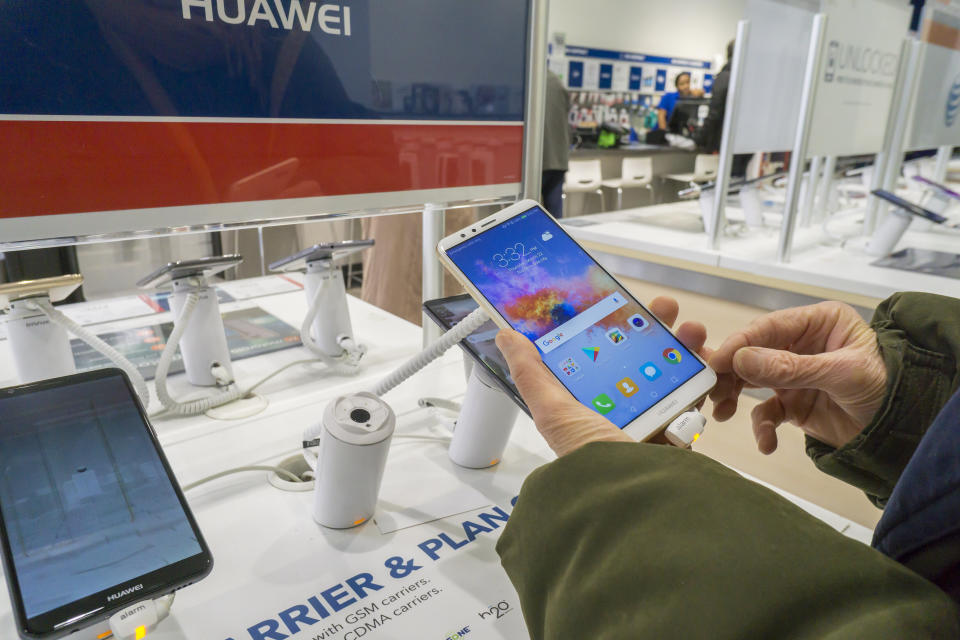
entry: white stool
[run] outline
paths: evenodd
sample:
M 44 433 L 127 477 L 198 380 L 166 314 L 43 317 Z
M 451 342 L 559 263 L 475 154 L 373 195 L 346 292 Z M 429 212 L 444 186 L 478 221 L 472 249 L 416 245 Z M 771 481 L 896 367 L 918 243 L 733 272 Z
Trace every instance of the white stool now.
M 562 196 L 565 200 L 567 193 L 595 193 L 601 196 L 601 210 L 605 210 L 605 200 L 602 190 L 601 164 L 598 160 L 570 160 L 564 182 Z
M 700 183 L 713 181 L 716 177 L 718 168 L 719 156 L 714 154 L 698 154 L 695 158 L 695 164 L 693 173 L 673 174 L 666 175 L 667 178 L 687 183 Z
M 714 154 L 698 154 L 695 159 L 694 175 L 693 182 L 708 182 L 715 179 L 718 171 L 719 156 Z
M 630 188 L 645 188 L 649 190 L 651 195 L 651 205 L 654 199 L 654 194 L 652 184 L 652 159 L 645 157 L 633 158 L 629 157 L 622 159 L 621 178 L 602 180 L 602 186 L 617 189 L 618 198 L 617 203 L 617 209 L 622 209 L 622 197 L 623 189 Z

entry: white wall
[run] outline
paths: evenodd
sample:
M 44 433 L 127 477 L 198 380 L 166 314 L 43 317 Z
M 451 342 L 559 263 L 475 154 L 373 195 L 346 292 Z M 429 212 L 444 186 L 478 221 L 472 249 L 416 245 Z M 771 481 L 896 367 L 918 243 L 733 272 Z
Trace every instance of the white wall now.
M 747 0 L 589 0 L 549 0 L 549 25 L 548 36 L 551 40 L 556 32 L 565 33 L 567 44 L 676 57 L 684 57 L 713 61 L 717 53 L 724 56 L 727 43 L 735 37 L 737 23 L 743 16 Z

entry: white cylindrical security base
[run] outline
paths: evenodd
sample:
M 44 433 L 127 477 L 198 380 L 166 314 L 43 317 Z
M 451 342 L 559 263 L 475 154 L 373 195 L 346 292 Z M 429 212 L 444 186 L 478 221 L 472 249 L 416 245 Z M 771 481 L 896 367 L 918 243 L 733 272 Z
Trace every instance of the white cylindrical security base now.
M 313 519 L 325 527 L 340 529 L 356 526 L 373 517 L 396 420 L 392 409 L 378 397 L 368 392 L 361 392 L 352 395 L 339 397 L 329 404 L 324 413 L 314 488 Z
M 741 189 L 739 193 L 739 199 L 744 213 L 746 224 L 751 228 L 759 228 L 764 226 L 763 211 L 763 205 L 757 190 L 754 186 L 748 186 Z
M 215 386 L 220 381 L 210 372 L 215 365 L 223 366 L 229 380 L 233 380 L 232 366 L 216 291 L 204 283 L 198 285 L 194 277 L 173 280 L 173 293 L 170 300 L 170 306 L 175 318 L 179 317 L 185 304 L 188 294 L 193 293 L 197 294 L 198 300 L 180 341 L 179 345 L 188 381 L 195 386 Z
M 18 377 L 21 383 L 26 383 L 73 374 L 76 370 L 71 348 L 69 335 L 65 328 L 52 322 L 41 310 L 28 308 L 29 298 L 12 302 L 8 317 L 8 339 Z
M 312 325 L 312 336 L 314 341 L 324 354 L 333 357 L 341 356 L 343 349 L 340 342 L 343 337 L 353 339 L 352 326 L 347 303 L 345 286 L 341 270 L 325 260 L 317 260 L 308 263 L 304 283 L 308 307 L 316 302 L 318 311 Z
M 890 254 L 912 221 L 912 215 L 898 208 L 891 208 L 885 219 L 878 227 L 871 237 L 866 247 L 866 253 L 873 256 L 882 257 Z
M 467 388 L 448 453 L 451 460 L 460 466 L 470 468 L 484 468 L 492 466 L 499 462 L 509 440 L 519 409 L 502 391 L 486 383 L 474 366 L 467 384 Z
M 949 207 L 952 202 L 952 198 L 946 194 L 938 191 L 933 193 L 929 200 L 925 204 L 925 208 L 935 213 L 943 215 Z
M 713 190 L 703 191 L 699 197 L 701 215 L 705 231 L 708 237 L 712 237 L 713 231 L 713 203 L 715 195 L 715 189 Z

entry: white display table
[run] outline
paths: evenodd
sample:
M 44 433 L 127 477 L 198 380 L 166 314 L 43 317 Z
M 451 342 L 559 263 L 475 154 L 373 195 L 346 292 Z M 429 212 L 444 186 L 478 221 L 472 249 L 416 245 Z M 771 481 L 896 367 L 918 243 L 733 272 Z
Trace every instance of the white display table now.
M 374 521 L 342 532 L 324 529 L 311 520 L 312 492 L 284 492 L 268 484 L 266 472 L 240 473 L 191 489 L 186 495 L 213 554 L 215 565 L 210 577 L 179 592 L 170 616 L 150 637 L 161 639 L 232 640 L 334 638 L 338 640 L 433 638 L 442 640 L 472 633 L 471 637 L 514 639 L 527 637 L 517 597 L 499 563 L 494 546 L 526 474 L 554 458 L 525 414 L 520 417 L 501 463 L 487 470 L 469 470 L 454 466 L 445 455 L 449 432 L 429 410 L 418 408 L 417 399 L 426 395 L 458 399 L 465 389 L 461 352 L 453 350 L 386 396 L 398 415 L 398 426 L 386 470 L 376 518 L 399 514 L 418 524 L 383 535 Z M 299 451 L 302 428 L 319 417 L 324 407 L 337 395 L 366 388 L 420 349 L 421 329 L 351 297 L 350 310 L 358 339 L 369 346 L 362 373 L 351 378 L 331 376 L 321 368 L 292 368 L 257 390 L 270 401 L 262 414 L 238 421 L 219 421 L 204 417 L 157 419 L 154 426 L 178 479 L 184 485 L 211 474 L 247 464 L 275 464 Z M 308 357 L 300 347 L 236 362 L 237 380 L 253 381 L 288 362 Z M 255 298 L 258 305 L 296 327 L 306 310 L 305 297 L 300 291 Z M 870 531 L 794 496 L 786 496 L 849 537 L 868 542 Z M 0 596 L 0 638 L 16 637 L 8 599 Z M 184 391 L 182 375 L 171 378 L 171 386 L 181 395 Z M 9 362 L 0 342 L 0 365 L 8 372 Z M 121 322 L 151 324 L 162 315 Z
M 777 262 L 778 216 L 767 215 L 767 228 L 751 230 L 737 237 L 722 237 L 718 251 L 710 249 L 700 218 L 699 202 L 687 201 L 640 208 L 562 221 L 570 233 L 594 252 L 648 262 L 824 299 L 836 299 L 870 308 L 897 291 L 920 291 L 960 297 L 960 280 L 873 266 L 874 257 L 865 254 L 855 241 L 844 247 L 825 243 L 820 225 L 797 230 L 791 263 Z M 960 232 L 939 233 L 908 231 L 898 245 L 956 253 L 960 252 Z M 728 218 L 743 217 L 738 209 L 727 206 Z M 845 230 L 842 220 L 834 225 L 841 231 Z

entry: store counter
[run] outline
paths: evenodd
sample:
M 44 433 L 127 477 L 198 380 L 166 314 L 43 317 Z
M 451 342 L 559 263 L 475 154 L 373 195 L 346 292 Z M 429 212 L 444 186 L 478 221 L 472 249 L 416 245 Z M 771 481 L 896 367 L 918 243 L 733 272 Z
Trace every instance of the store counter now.
M 777 255 L 780 215 L 766 214 L 766 227 L 723 236 L 718 250 L 711 249 L 701 221 L 699 202 L 685 201 L 561 221 L 565 227 L 615 273 L 637 278 L 656 281 L 705 294 L 746 302 L 771 309 L 823 299 L 841 300 L 867 311 L 897 291 L 911 290 L 960 297 L 960 280 L 870 265 L 876 258 L 864 253 L 864 239 L 851 240 L 844 247 L 826 241 L 820 225 L 796 230 L 791 262 L 778 263 Z M 908 231 L 898 245 L 956 253 L 960 234 Z M 728 219 L 743 219 L 739 208 L 727 206 Z M 853 231 L 840 222 L 835 227 L 836 232 Z
M 162 640 L 264 640 L 269 638 L 357 640 L 361 638 L 449 638 L 477 632 L 473 637 L 517 640 L 527 636 L 516 595 L 493 549 L 526 474 L 554 458 L 528 418 L 521 414 L 501 463 L 484 471 L 459 468 L 447 458 L 448 427 L 429 410 L 418 407 L 417 398 L 429 395 L 459 400 L 465 388 L 461 352 L 452 350 L 386 396 L 399 417 L 374 520 L 349 530 L 328 530 L 311 519 L 312 491 L 288 492 L 269 485 L 266 472 L 237 473 L 188 490 L 186 496 L 215 558 L 211 576 L 179 592 L 169 617 L 149 636 Z M 246 465 L 274 465 L 299 453 L 302 429 L 318 419 L 326 405 L 338 395 L 367 388 L 420 349 L 421 329 L 351 297 L 350 310 L 358 340 L 370 347 L 361 373 L 351 377 L 333 376 L 321 366 L 292 367 L 257 390 L 270 401 L 264 413 L 238 420 L 214 420 L 204 416 L 155 419 L 154 427 L 180 483 L 184 485 L 221 471 Z M 236 362 L 236 376 L 241 385 L 260 378 L 284 364 L 309 357 L 301 346 Z M 306 312 L 305 295 L 298 291 L 248 299 L 294 327 Z M 870 530 L 795 497 L 786 496 L 844 534 L 868 543 Z M 0 637 L 15 637 L 8 599 L 0 596 Z M 97 331 L 123 324 L 154 322 L 154 317 L 139 317 L 96 326 Z M 190 394 L 179 375 L 169 380 L 175 396 Z M 0 349 L 0 370 L 9 371 L 8 353 Z

